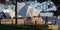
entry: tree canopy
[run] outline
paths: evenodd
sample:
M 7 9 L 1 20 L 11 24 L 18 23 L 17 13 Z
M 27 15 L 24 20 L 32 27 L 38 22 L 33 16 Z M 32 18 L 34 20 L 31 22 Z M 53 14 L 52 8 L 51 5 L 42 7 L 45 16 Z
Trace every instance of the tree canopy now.
M 60 0 L 50 0 L 56 5 L 57 9 L 54 13 L 54 11 L 51 12 L 53 12 L 55 16 L 60 15 L 60 4 Z M 46 1 L 48 0 L 36 0 L 41 3 L 42 2 Z M 57 7 L 58 5 L 59 7 Z

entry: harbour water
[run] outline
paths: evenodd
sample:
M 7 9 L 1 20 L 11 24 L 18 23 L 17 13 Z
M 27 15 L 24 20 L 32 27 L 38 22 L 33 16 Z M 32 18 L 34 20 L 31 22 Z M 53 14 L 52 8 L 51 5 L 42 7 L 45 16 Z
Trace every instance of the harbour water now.
M 52 20 L 52 24 L 55 24 L 59 26 L 59 30 L 60 30 L 60 20 Z
M 48 21 L 51 21 L 53 25 L 54 24 L 55 24 L 59 26 L 59 30 L 60 30 L 60 19 L 58 20 L 57 16 L 56 18 L 54 17 L 48 17 Z M 46 21 L 46 17 L 42 17 L 44 21 L 45 19 Z

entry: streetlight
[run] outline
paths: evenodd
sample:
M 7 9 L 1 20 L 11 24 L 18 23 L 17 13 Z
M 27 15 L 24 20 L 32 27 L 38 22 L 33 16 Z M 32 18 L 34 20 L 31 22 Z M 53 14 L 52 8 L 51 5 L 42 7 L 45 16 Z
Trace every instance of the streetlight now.
M 17 25 L 17 0 L 14 2 L 16 2 L 15 5 L 15 25 Z

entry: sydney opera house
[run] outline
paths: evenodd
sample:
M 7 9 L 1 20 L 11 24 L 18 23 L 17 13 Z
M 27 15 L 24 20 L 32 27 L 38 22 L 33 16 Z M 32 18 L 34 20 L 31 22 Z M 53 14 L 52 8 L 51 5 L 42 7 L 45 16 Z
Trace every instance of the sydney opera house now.
M 60 16 L 59 17 L 54 16 L 54 13 L 52 11 L 56 11 L 57 10 L 57 6 L 51 0 L 48 0 L 40 3 L 40 2 L 37 2 L 37 0 L 33 0 L 34 1 L 30 0 L 30 1 L 24 1 L 24 0 L 23 1 L 19 1 L 17 2 L 17 25 L 25 25 L 26 24 L 26 25 L 34 25 L 37 24 L 37 25 L 45 25 L 47 23 L 49 25 L 49 24 L 56 24 L 55 22 L 57 22 L 57 19 L 60 19 Z M 7 5 L 8 4 L 4 5 L 4 4 L 0 3 L 0 22 L 1 24 L 10 24 L 11 25 L 11 24 L 15 24 L 16 23 L 15 16 L 16 14 L 15 14 L 16 12 L 15 12 L 15 5 L 11 3 L 11 4 L 9 4 Z M 56 23 L 60 25 L 59 23 Z M 55 20 L 56 20 L 56 21 Z M 59 22 L 59 21 L 58 21 Z M 54 23 L 53 23 L 54 22 Z
M 21 1 L 17 2 L 17 18 L 22 18 L 26 20 L 27 20 L 28 17 L 32 18 L 35 17 L 39 17 L 40 19 L 40 16 L 43 22 L 44 20 L 44 24 L 46 19 L 47 18 L 42 18 L 45 17 L 49 17 L 48 20 L 54 20 L 55 18 L 56 17 L 52 15 L 54 15 L 53 12 L 48 12 L 51 11 L 56 11 L 57 9 L 56 5 L 50 0 L 45 1 L 41 3 L 37 2 L 37 0 L 33 0 L 35 1 L 23 1 L 19 2 Z M 1 3 L 0 4 L 0 13 L 1 11 L 0 15 L 0 19 L 14 19 L 15 17 L 15 5 L 11 4 L 7 5 L 5 5 Z M 52 23 L 51 21 L 50 23 Z
M 43 17 L 52 17 L 54 15 L 53 12 L 48 12 L 51 11 L 56 11 L 57 9 L 53 2 L 50 0 L 45 1 L 41 3 L 37 2 L 37 0 L 33 1 L 29 1 L 21 2 L 17 2 L 17 18 L 21 19 L 22 18 L 24 20 L 17 20 L 17 21 L 21 21 L 22 24 L 25 19 L 25 22 L 27 19 L 27 24 L 29 20 L 30 22 L 34 21 L 32 22 L 39 21 L 38 23 L 40 23 L 40 22 L 44 24 L 45 22 L 45 20 L 41 17 L 45 16 Z M 9 19 L 14 19 L 15 18 L 15 5 L 11 4 L 6 6 L 6 5 L 0 3 L 1 6 L 0 7 L 1 12 L 0 10 L 1 14 L 0 15 L 2 16 L 0 16 L 2 20 L 1 21 L 5 20 L 3 21 L 5 21 L 6 17 L 9 22 L 8 18 Z M 51 23 L 53 22 L 49 22 L 47 23 Z M 12 21 L 15 22 L 14 20 Z M 4 18 L 4 19 L 3 20 L 3 18 Z M 35 18 L 36 18 L 36 19 L 35 20 Z M 10 21 L 10 23 L 11 23 L 11 22 Z M 18 22 L 18 23 L 19 23 L 20 22 Z M 9 24 L 9 23 L 8 22 L 8 24 Z

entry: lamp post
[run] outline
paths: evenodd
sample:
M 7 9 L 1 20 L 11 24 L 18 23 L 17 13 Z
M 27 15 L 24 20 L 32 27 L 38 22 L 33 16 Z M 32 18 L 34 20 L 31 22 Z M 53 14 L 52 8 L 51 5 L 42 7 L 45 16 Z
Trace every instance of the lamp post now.
M 15 25 L 17 25 L 17 0 L 14 2 L 16 2 L 15 5 Z

